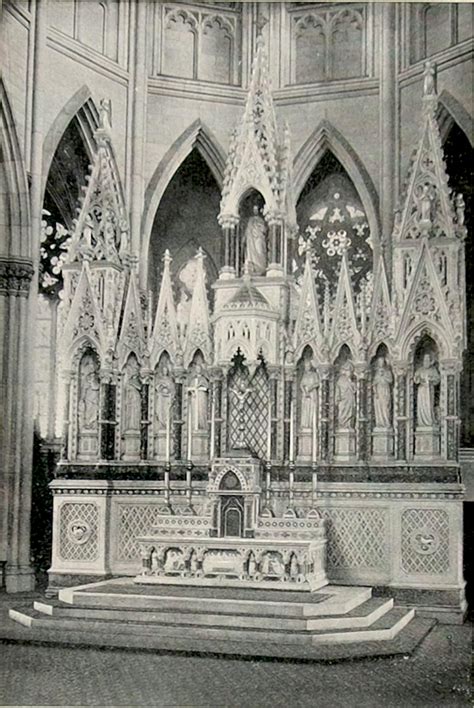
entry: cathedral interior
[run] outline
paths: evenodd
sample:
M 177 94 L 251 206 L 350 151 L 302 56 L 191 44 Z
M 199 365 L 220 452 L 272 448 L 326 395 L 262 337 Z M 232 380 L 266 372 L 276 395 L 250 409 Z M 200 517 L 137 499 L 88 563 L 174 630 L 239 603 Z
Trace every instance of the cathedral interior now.
M 0 432 L 0 573 L 2 589 L 12 593 L 43 587 L 49 596 L 73 603 L 75 587 L 117 581 L 155 593 L 185 586 L 204 593 L 207 588 L 321 598 L 353 608 L 372 597 L 391 598 L 373 609 L 390 639 L 412 621 L 463 622 L 473 573 L 462 553 L 472 542 L 465 492 L 474 464 L 474 264 L 472 193 L 472 5 L 450 3 L 160 2 L 152 0 L 2 0 L 0 290 L 2 417 Z M 333 641 L 315 633 L 312 643 Z

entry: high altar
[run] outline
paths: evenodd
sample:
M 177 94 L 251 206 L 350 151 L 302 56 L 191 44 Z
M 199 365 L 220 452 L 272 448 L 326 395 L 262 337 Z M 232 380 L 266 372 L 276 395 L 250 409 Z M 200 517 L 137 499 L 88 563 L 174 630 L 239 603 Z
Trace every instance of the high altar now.
M 355 233 L 362 245 L 355 249 L 335 193 L 332 211 L 315 213 L 306 231 L 299 234 L 292 188 L 292 156 L 288 128 L 277 125 L 267 73 L 265 51 L 260 38 L 244 113 L 231 139 L 218 221 L 222 229 L 220 271 L 212 280 L 201 248 L 189 263 L 193 294 L 179 293 L 172 269 L 173 252 L 164 251 L 159 293 L 140 290 L 135 257 L 128 249 L 128 223 L 112 148 L 106 108 L 96 134 L 97 150 L 65 266 L 60 365 L 63 376 L 64 446 L 54 481 L 54 531 L 50 589 L 118 575 L 135 576 L 137 583 L 219 585 L 316 590 L 328 583 L 372 586 L 440 617 L 461 617 L 465 608 L 462 566 L 462 488 L 459 471 L 459 382 L 465 338 L 463 196 L 450 194 L 436 119 L 437 98 L 433 66 L 425 69 L 423 122 L 391 233 L 372 240 L 366 224 L 356 220 Z M 323 277 L 323 260 L 332 258 L 334 278 Z M 322 221 L 334 225 L 322 241 Z

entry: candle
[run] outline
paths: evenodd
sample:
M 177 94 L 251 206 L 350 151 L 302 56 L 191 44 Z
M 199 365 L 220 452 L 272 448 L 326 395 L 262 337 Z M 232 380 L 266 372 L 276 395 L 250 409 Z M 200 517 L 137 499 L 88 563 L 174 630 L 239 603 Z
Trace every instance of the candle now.
M 170 415 L 168 410 L 167 422 L 166 427 L 166 464 L 169 464 L 170 460 Z
M 188 503 L 190 506 L 191 502 L 191 469 L 189 466 L 186 471 L 186 491 Z
M 210 458 L 212 462 L 214 456 L 215 440 L 215 396 L 216 390 L 214 385 L 212 391 L 211 415 L 211 424 L 210 447 Z
M 188 428 L 187 453 L 188 460 L 191 461 L 192 459 L 192 426 L 191 428 L 192 422 L 192 407 L 189 395 L 188 397 L 187 421 Z
M 313 409 L 312 426 L 312 462 L 315 463 L 316 461 L 317 442 L 316 435 L 316 407 L 315 405 Z
M 166 465 L 165 470 L 164 476 L 165 488 L 165 496 L 166 504 L 169 505 L 170 499 L 170 482 L 169 473 L 169 469 Z
M 292 464 L 294 460 L 294 402 L 295 401 L 291 400 L 290 405 L 290 419 L 289 423 L 290 427 L 290 436 L 289 447 L 290 445 L 289 454 L 289 460 Z
M 271 416 L 271 401 L 269 401 L 268 414 L 267 436 L 267 460 L 270 461 L 271 459 L 271 427 L 272 423 Z

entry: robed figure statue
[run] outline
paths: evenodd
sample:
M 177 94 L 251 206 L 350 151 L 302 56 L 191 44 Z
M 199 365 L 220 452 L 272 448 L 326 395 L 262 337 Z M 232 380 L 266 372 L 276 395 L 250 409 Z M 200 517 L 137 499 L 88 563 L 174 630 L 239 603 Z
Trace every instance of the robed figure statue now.
M 190 397 L 191 423 L 193 431 L 206 431 L 208 427 L 208 413 L 207 408 L 209 384 L 208 380 L 202 371 L 202 367 L 200 363 L 196 363 L 194 370 L 190 378 L 188 388 L 188 393 Z
M 383 429 L 387 429 L 391 427 L 391 393 L 393 380 L 393 376 L 391 370 L 387 365 L 384 357 L 378 357 L 375 362 L 375 369 L 372 380 L 373 390 L 373 400 L 375 423 L 376 428 Z
M 245 259 L 244 268 L 246 273 L 257 275 L 261 275 L 265 273 L 267 262 L 267 226 L 264 219 L 259 212 L 258 206 L 254 204 L 253 213 L 249 218 L 246 225 L 244 234 L 245 250 Z
M 341 429 L 348 429 L 353 428 L 355 407 L 356 388 L 352 378 L 352 366 L 350 362 L 346 362 L 341 368 L 336 382 L 335 399 L 337 418 L 337 427 Z
M 301 400 L 300 426 L 301 430 L 312 430 L 314 424 L 317 407 L 317 394 L 319 386 L 319 378 L 317 373 L 312 366 L 311 359 L 304 359 L 304 371 L 300 380 Z
M 79 414 L 79 431 L 92 431 L 97 430 L 99 414 L 99 403 L 100 383 L 98 369 L 98 363 L 92 355 L 86 355 L 82 360 L 81 364 L 80 381 L 80 394 L 78 410 Z
M 125 385 L 123 407 L 124 430 L 128 432 L 132 431 L 136 432 L 140 430 L 141 420 L 141 383 L 139 371 L 139 365 L 137 361 L 134 357 L 130 357 L 127 364 L 125 374 Z
M 417 394 L 416 398 L 417 406 L 417 412 L 416 421 L 418 426 L 423 427 L 431 427 L 437 424 L 435 406 L 435 388 L 440 382 L 440 375 L 436 366 L 432 359 L 431 355 L 428 353 L 423 356 L 422 363 L 415 372 L 414 378 L 414 382 L 417 386 Z

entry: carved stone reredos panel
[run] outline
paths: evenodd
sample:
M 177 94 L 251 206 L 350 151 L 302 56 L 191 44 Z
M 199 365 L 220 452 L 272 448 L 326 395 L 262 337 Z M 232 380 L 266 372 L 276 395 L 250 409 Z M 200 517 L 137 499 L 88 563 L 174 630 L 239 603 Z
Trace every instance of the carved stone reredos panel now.
M 240 484 L 240 489 L 236 487 L 235 494 L 260 493 L 261 462 L 252 457 L 229 457 L 215 458 L 212 464 L 211 470 L 209 474 L 208 489 L 208 494 L 217 494 L 221 491 L 221 484 L 228 473 L 231 472 L 236 476 Z

